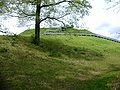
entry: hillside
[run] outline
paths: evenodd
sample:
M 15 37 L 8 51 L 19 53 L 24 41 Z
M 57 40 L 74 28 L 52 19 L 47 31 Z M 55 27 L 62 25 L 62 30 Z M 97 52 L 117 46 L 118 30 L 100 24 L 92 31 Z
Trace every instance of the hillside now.
M 41 31 L 42 36 L 44 34 L 48 31 L 54 31 L 60 33 L 79 33 L 84 34 L 82 33 L 91 34 L 93 33 L 87 30 L 83 29 L 79 30 L 81 29 L 77 29 L 69 28 L 65 30 L 63 30 L 60 28 L 42 28 Z M 30 36 L 34 34 L 34 29 L 29 29 L 25 31 L 20 34 L 20 35 L 25 36 Z
M 29 30 L 19 36 L 0 36 L 0 82 L 1 88 L 0 90 L 119 90 L 120 88 L 119 84 L 120 62 L 120 43 L 118 43 L 107 40 L 101 38 L 86 36 L 62 35 L 42 35 L 41 42 L 40 46 L 36 46 L 30 42 L 33 34 L 33 33 Z

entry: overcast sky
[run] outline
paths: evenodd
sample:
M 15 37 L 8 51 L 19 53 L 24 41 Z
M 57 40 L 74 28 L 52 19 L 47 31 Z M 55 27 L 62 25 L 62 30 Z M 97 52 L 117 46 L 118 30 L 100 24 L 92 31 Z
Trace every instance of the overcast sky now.
M 108 4 L 104 1 L 106 0 L 90 0 L 93 7 L 89 16 L 85 18 L 86 23 L 90 30 L 96 33 L 102 34 L 108 36 L 112 36 L 113 32 L 114 34 L 116 33 L 120 33 L 120 12 L 117 12 L 118 9 L 114 10 L 113 8 L 109 9 L 108 9 L 111 5 L 112 4 Z
M 100 34 L 107 36 L 117 36 L 114 34 L 119 33 L 120 33 L 120 11 L 118 14 L 116 9 L 115 11 L 112 9 L 107 10 L 108 7 L 109 9 L 110 5 L 111 4 L 108 4 L 104 1 L 106 0 L 88 0 L 90 1 L 93 8 L 89 11 L 91 12 L 90 15 L 85 17 L 84 20 L 86 22 L 86 26 L 88 27 L 90 31 Z M 26 28 L 18 28 L 17 25 L 18 27 L 17 22 L 17 18 L 12 18 L 7 20 L 9 21 L 7 22 L 3 20 L 2 19 L 2 23 L 10 29 L 10 31 L 14 31 L 12 32 L 17 33 L 23 32 L 21 31 L 28 29 Z

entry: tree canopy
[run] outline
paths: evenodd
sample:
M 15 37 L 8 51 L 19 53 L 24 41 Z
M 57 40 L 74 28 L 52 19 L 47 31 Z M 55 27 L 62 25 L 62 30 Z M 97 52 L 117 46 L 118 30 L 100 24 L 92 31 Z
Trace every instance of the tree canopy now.
M 28 20 L 26 21 L 35 19 L 36 20 L 36 24 L 38 24 L 35 28 L 38 35 L 40 33 L 38 32 L 37 32 L 40 27 L 39 27 L 42 22 L 49 24 L 54 25 L 58 24 L 62 26 L 65 26 L 66 22 L 69 25 L 75 25 L 76 21 L 77 21 L 84 16 L 89 14 L 89 9 L 91 9 L 92 8 L 90 4 L 87 0 L 1 0 L 0 3 L 0 14 L 8 14 L 6 15 L 17 17 L 21 19 Z M 35 34 L 36 36 L 36 33 Z
M 115 10 L 117 11 L 115 12 L 119 12 L 120 10 L 120 0 L 104 0 L 109 4 L 109 8 L 107 9 L 111 9 L 111 8 Z

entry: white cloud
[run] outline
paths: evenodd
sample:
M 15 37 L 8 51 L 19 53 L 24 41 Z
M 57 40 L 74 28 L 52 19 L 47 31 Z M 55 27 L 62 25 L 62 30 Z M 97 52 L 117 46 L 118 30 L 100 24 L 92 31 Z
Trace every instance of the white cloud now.
M 111 36 L 111 32 L 112 33 L 120 32 L 120 29 L 118 29 L 120 26 L 120 12 L 118 13 L 116 12 L 112 9 L 107 9 L 109 6 L 110 8 L 109 4 L 106 3 L 105 0 L 89 0 L 91 3 L 93 7 L 91 11 L 90 15 L 85 18 L 85 23 L 86 21 L 87 25 L 91 31 L 97 33 L 107 36 Z

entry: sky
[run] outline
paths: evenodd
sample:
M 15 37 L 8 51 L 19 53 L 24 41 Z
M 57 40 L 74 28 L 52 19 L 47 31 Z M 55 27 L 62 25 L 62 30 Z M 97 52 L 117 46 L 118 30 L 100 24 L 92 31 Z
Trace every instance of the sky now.
M 86 27 L 91 31 L 98 34 L 104 35 L 110 37 L 119 38 L 120 41 L 119 35 L 120 37 L 120 12 L 117 12 L 117 8 L 116 10 L 112 9 L 106 9 L 109 8 L 111 4 L 108 4 L 104 1 L 106 0 L 89 0 L 93 8 L 90 11 L 90 12 L 89 16 L 85 16 L 84 19 L 85 27 Z M 8 29 L 9 27 L 9 30 L 17 34 L 21 33 L 22 32 L 27 29 L 29 28 L 26 27 L 18 27 L 17 20 L 17 18 L 10 18 L 6 20 L 2 20 L 2 22 L 0 22 L 1 25 L 1 23 L 4 24 Z M 28 27 L 31 28 L 33 28 L 33 26 L 29 27 L 31 26 Z
M 91 11 L 90 15 L 85 18 L 85 21 L 87 25 L 88 28 L 89 26 L 89 30 L 95 33 L 96 33 L 110 37 L 113 37 L 118 38 L 117 34 L 118 35 L 120 35 L 120 12 L 117 12 L 118 9 L 113 9 L 115 8 L 107 9 L 112 6 L 111 5 L 111 4 L 105 2 L 105 0 L 90 0 L 91 2 L 92 7 L 93 7 Z

